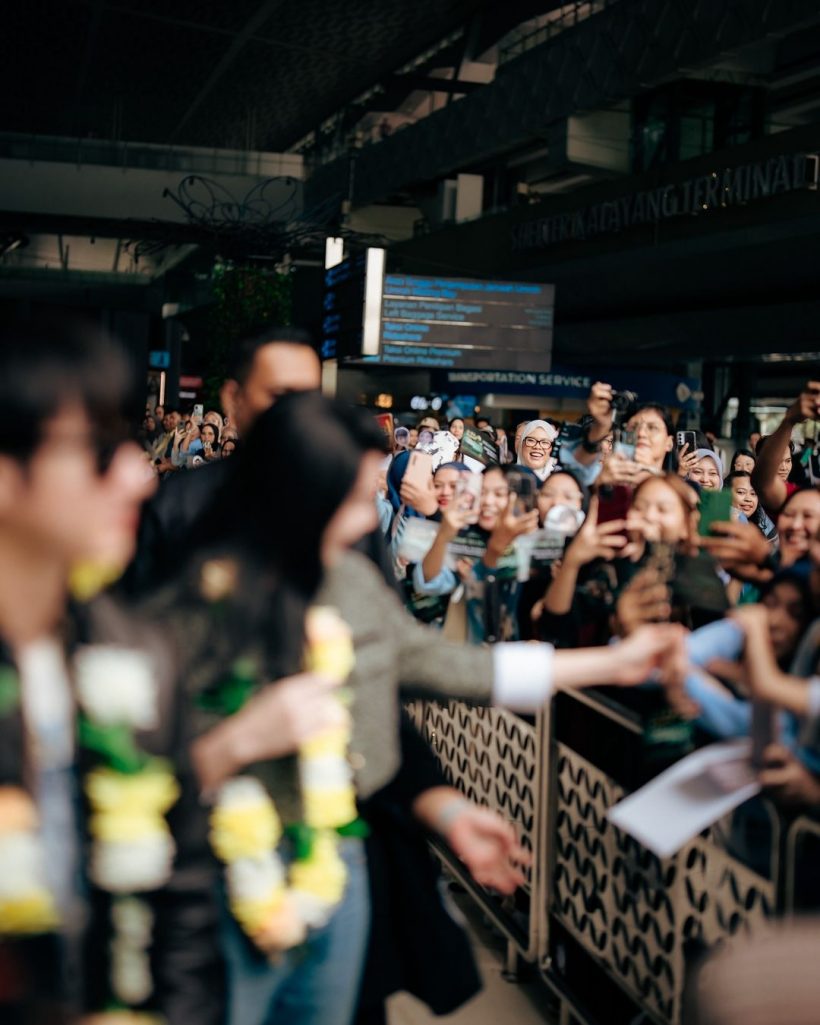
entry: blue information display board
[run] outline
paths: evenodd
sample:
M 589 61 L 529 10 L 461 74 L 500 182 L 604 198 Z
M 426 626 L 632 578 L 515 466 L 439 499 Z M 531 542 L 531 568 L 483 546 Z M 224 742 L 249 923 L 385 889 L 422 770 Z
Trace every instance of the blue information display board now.
M 385 278 L 381 314 L 381 351 L 378 358 L 380 363 L 423 367 L 488 368 L 502 364 L 518 370 L 549 370 L 553 332 L 554 286 L 536 283 L 521 283 L 387 274 Z
M 502 365 L 512 370 L 546 372 L 551 368 L 555 287 L 548 284 L 384 274 L 383 263 L 373 259 L 374 249 L 367 254 L 358 254 L 326 272 L 322 356 L 347 362 L 443 369 L 489 369 Z M 374 276 L 373 268 L 378 268 L 378 278 Z

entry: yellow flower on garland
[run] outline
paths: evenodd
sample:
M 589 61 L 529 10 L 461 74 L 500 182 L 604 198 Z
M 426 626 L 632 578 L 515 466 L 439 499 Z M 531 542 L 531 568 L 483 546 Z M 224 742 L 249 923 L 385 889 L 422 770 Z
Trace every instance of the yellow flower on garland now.
M 27 793 L 21 787 L 3 786 L 0 790 L 0 936 L 33 935 L 50 932 L 58 927 L 59 918 L 53 898 L 46 885 L 45 863 L 37 830 L 39 821 L 36 807 Z
M 334 833 L 320 832 L 315 838 L 311 854 L 307 859 L 295 861 L 290 868 L 289 879 L 292 888 L 310 895 L 331 906 L 335 905 L 342 899 L 347 878 L 347 870 L 338 850 L 338 839 Z
M 152 768 L 135 774 L 123 774 L 107 768 L 98 768 L 91 771 L 86 778 L 86 789 L 93 811 L 89 826 L 91 834 L 97 839 L 118 842 L 134 840 L 159 832 L 165 834 L 171 832 L 164 817 L 179 797 L 179 785 L 171 772 Z
M 242 858 L 260 857 L 275 848 L 282 836 L 281 822 L 273 804 L 260 784 L 251 779 L 239 779 L 227 782 L 220 793 L 220 800 L 211 814 L 211 841 L 216 854 L 223 862 L 230 863 Z
M 124 567 L 111 564 L 88 561 L 76 563 L 71 569 L 69 575 L 69 589 L 72 596 L 78 601 L 84 603 L 88 602 L 120 578 Z
M 355 664 L 355 655 L 350 629 L 335 609 L 328 607 L 313 607 L 308 612 L 305 626 L 307 645 L 305 668 L 340 683 L 344 682 L 350 674 Z

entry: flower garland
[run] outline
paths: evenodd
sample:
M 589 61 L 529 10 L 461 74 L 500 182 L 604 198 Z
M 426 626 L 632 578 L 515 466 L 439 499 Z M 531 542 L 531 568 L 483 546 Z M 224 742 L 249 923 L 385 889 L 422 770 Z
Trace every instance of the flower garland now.
M 110 984 L 114 1000 L 125 1009 L 146 1002 L 153 990 L 149 953 L 154 919 L 149 905 L 133 895 L 161 888 L 170 879 L 175 847 L 165 815 L 179 798 L 179 787 L 169 764 L 138 749 L 133 732 L 154 728 L 158 722 L 158 688 L 150 657 L 140 651 L 95 645 L 79 649 L 75 657 L 77 696 L 81 711 L 79 722 L 80 743 L 98 757 L 99 763 L 85 776 L 85 791 L 91 810 L 89 829 L 92 839 L 89 876 L 94 885 L 114 895 L 111 910 L 112 930 Z M 132 1022 L 153 1020 L 126 1010 L 114 1012 Z
M 96 886 L 112 894 L 111 991 L 119 1010 L 91 1016 L 88 1020 L 113 1025 L 115 1020 L 137 1025 L 149 1025 L 156 1017 L 128 1009 L 147 1000 L 153 989 L 148 955 L 154 918 L 149 906 L 132 894 L 159 889 L 169 879 L 175 848 L 165 816 L 180 793 L 168 763 L 142 753 L 134 738 L 134 731 L 154 728 L 158 721 L 158 692 L 150 658 L 140 651 L 92 645 L 78 650 L 74 660 L 79 716 L 79 742 L 96 755 L 98 764 L 85 776 L 85 790 L 92 812 L 89 825 L 92 841 L 89 876 Z M 21 786 L 0 786 L 0 938 L 52 933 L 61 927 L 57 907 L 48 886 L 36 804 Z M 11 667 L 0 667 L 0 715 L 11 715 L 20 708 L 19 676 Z
M 220 790 L 211 818 L 211 841 L 217 856 L 225 863 L 229 907 L 240 925 L 257 946 L 272 957 L 303 942 L 309 929 L 325 925 L 344 895 L 347 873 L 339 851 L 340 830 L 357 822 L 355 791 L 347 755 L 351 729 L 349 718 L 344 726 L 323 731 L 301 746 L 298 753 L 304 821 L 294 859 L 287 870 L 276 848 L 284 833 L 274 802 L 260 782 L 245 776 L 227 781 Z M 350 630 L 334 608 L 312 608 L 306 621 L 307 649 L 304 667 L 342 684 L 355 665 Z M 213 583 L 214 573 L 209 570 L 205 578 Z

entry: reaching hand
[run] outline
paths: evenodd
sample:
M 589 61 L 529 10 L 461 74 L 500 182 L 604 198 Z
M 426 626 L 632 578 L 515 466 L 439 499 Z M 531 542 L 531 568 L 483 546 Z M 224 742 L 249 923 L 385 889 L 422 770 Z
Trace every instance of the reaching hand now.
M 437 511 L 438 507 L 432 476 L 429 477 L 424 486 L 420 486 L 405 477 L 402 481 L 400 488 L 400 496 L 403 503 L 425 516 L 433 515 Z
M 579 566 L 585 565 L 600 557 L 611 561 L 626 544 L 626 538 L 622 535 L 627 523 L 623 520 L 615 520 L 602 524 L 598 523 L 599 500 L 597 496 L 592 498 L 586 519 L 565 553 L 564 561 L 572 565 Z
M 265 687 L 256 694 L 229 720 L 238 731 L 237 736 L 242 757 L 246 764 L 278 758 L 295 752 L 304 741 L 327 729 L 343 726 L 348 722 L 350 716 L 333 694 L 339 684 L 315 674 L 303 673 L 279 681 Z
M 677 472 L 682 478 L 686 478 L 690 472 L 697 464 L 699 457 L 695 451 L 689 451 L 689 443 L 687 442 L 683 447 L 678 450 L 678 465 Z
M 647 568 L 638 573 L 621 593 L 616 605 L 616 614 L 624 636 L 627 636 L 644 624 L 668 621 L 671 611 L 671 606 L 669 589 L 656 569 Z
M 798 424 L 810 420 L 820 420 L 820 380 L 809 380 L 800 395 L 788 409 L 785 418 L 789 423 Z
M 443 832 L 444 837 L 451 848 L 466 866 L 477 883 L 507 895 L 512 894 L 525 880 L 522 868 L 531 865 L 531 856 L 518 842 L 513 826 L 490 808 L 478 806 L 464 799 L 458 813 Z
M 612 657 L 612 683 L 619 685 L 632 685 L 644 682 L 654 677 L 668 687 L 682 686 L 687 664 L 684 640 L 685 632 L 681 626 L 674 624 L 640 626 L 630 637 L 611 649 Z
M 524 534 L 533 532 L 538 529 L 539 514 L 537 508 L 521 516 L 515 516 L 515 507 L 518 495 L 511 493 L 506 508 L 493 531 L 488 542 L 488 548 L 499 554 L 503 553 L 516 538 Z
M 763 753 L 763 765 L 758 777 L 761 784 L 773 800 L 783 804 L 815 807 L 820 804 L 820 781 L 787 749 L 778 743 L 767 746 Z
M 623 485 L 633 487 L 642 482 L 651 472 L 647 467 L 614 452 L 604 460 L 598 480 L 598 486 Z
M 759 581 L 771 576 L 771 572 L 762 568 L 771 552 L 770 546 L 758 528 L 752 524 L 732 521 L 721 521 L 712 524 L 712 531 L 715 536 L 699 538 L 699 543 L 731 574 L 741 580 Z
M 592 386 L 587 401 L 587 408 L 589 413 L 601 430 L 602 435 L 606 435 L 612 428 L 612 407 L 613 389 L 611 385 L 601 382 L 595 382 Z

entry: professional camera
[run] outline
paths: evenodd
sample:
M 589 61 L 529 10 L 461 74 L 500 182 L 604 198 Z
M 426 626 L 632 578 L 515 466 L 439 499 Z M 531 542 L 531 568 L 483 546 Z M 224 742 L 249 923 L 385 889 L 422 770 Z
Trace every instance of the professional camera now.
M 638 397 L 637 393 L 626 390 L 621 391 L 614 391 L 611 403 L 613 414 L 613 420 L 621 420 L 627 413 L 638 401 Z

